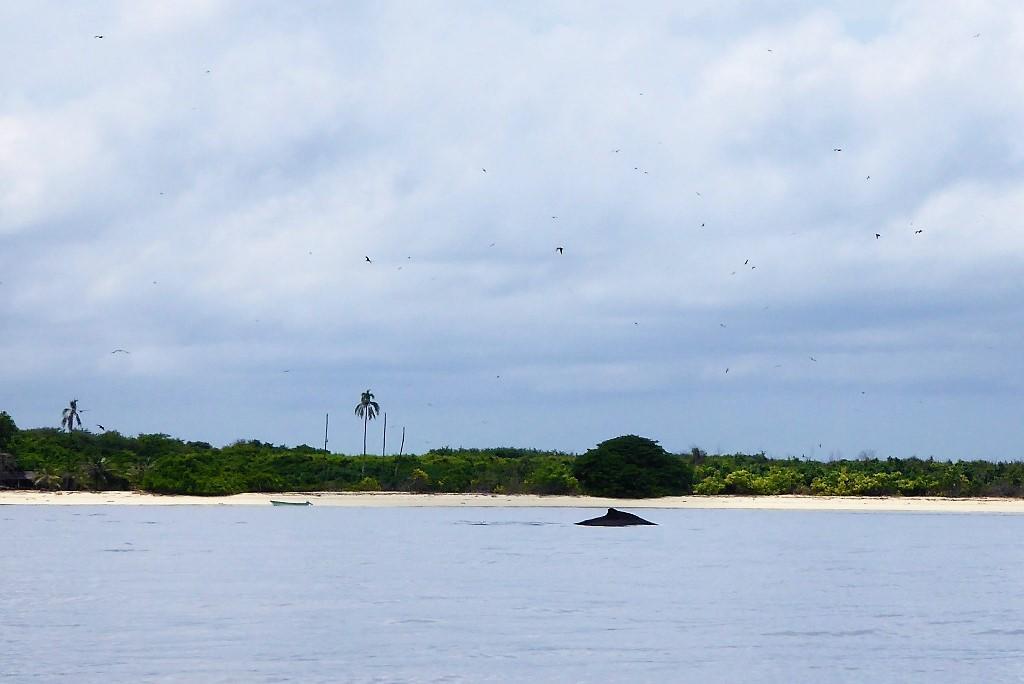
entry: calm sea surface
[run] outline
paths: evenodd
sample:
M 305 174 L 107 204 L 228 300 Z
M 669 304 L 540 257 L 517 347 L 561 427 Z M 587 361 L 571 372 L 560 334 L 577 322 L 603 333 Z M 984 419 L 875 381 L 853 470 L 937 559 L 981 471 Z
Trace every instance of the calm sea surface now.
M 603 512 L 578 509 L 363 509 L 341 508 L 0 506 L 0 682 L 760 682 L 1024 682 L 1024 516 L 697 510 L 638 510 L 658 527 L 588 528 L 570 524 Z

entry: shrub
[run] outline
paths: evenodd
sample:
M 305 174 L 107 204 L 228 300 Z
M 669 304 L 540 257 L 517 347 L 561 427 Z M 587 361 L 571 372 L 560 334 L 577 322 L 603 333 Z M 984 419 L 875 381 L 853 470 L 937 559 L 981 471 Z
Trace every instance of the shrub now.
M 544 495 L 567 494 L 577 494 L 580 489 L 579 481 L 573 475 L 568 465 L 563 462 L 548 461 L 539 466 L 526 480 L 524 484 L 529 492 Z
M 715 495 L 720 494 L 725 490 L 726 484 L 718 474 L 712 474 L 699 482 L 693 489 L 693 494 L 706 495 Z
M 382 488 L 380 482 L 375 478 L 367 476 L 362 478 L 361 480 L 351 487 L 351 491 L 370 492 L 381 491 Z
M 726 476 L 724 481 L 726 493 L 744 495 L 759 493 L 755 477 L 750 471 L 743 469 L 731 472 Z
M 803 493 L 808 488 L 802 474 L 791 469 L 772 466 L 766 475 L 756 478 L 754 485 L 756 494 L 771 495 Z
M 409 491 L 419 493 L 430 491 L 431 485 L 431 478 L 425 471 L 419 468 L 417 468 L 412 471 L 410 478 L 408 487 Z
M 689 493 L 693 479 L 693 468 L 679 457 L 669 454 L 653 440 L 633 435 L 627 435 L 605 441 L 576 459 L 573 465 L 573 474 L 587 493 L 600 496 L 638 498 L 678 495 Z

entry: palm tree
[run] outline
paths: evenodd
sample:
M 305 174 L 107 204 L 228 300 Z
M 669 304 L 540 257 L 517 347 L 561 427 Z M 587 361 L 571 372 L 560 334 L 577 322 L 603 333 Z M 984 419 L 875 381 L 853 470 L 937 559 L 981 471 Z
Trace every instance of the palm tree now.
M 354 411 L 355 415 L 362 418 L 364 422 L 363 451 L 363 456 L 366 456 L 366 437 L 367 421 L 375 418 L 379 412 L 380 407 L 377 402 L 373 401 L 374 396 L 368 388 L 366 391 L 362 393 L 360 401 L 356 406 Z
M 99 456 L 98 454 L 91 454 L 86 456 L 85 462 L 81 465 L 82 478 L 91 485 L 93 489 L 99 490 L 103 490 L 107 489 L 114 475 L 109 466 L 106 457 Z
M 62 476 L 56 470 L 51 467 L 47 467 L 37 473 L 32 483 L 36 486 L 51 490 L 61 489 Z
M 73 399 L 70 403 L 69 407 L 63 409 L 62 416 L 61 427 L 67 429 L 69 433 L 72 432 L 76 424 L 79 428 L 83 425 L 80 416 L 80 412 L 77 407 L 77 399 Z

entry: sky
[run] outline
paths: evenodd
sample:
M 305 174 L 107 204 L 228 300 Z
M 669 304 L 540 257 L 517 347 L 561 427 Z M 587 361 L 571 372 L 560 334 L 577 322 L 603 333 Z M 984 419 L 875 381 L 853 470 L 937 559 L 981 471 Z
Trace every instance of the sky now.
M 23 427 L 58 426 L 63 408 L 77 398 L 87 427 L 227 443 L 240 439 L 322 446 L 328 412 L 332 452 L 360 453 L 363 426 L 352 410 L 369 388 L 388 419 L 386 451 L 420 452 L 437 447 L 520 446 L 580 453 L 617 434 L 640 434 L 674 451 L 741 452 L 826 459 L 864 455 L 1005 460 L 1024 458 L 1024 229 L 1024 6 L 1015 0 L 888 2 L 402 2 L 127 1 L 0 3 L 0 405 Z M 383 420 L 371 422 L 368 449 L 380 453 Z

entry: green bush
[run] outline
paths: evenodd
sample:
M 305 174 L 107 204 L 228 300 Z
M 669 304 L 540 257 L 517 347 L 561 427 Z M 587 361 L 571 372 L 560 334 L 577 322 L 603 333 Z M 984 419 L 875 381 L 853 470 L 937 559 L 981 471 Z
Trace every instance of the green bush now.
M 808 488 L 803 476 L 797 471 L 789 468 L 772 466 L 766 474 L 755 479 L 755 493 L 763 495 L 775 495 L 804 493 Z
M 531 493 L 545 495 L 570 494 L 577 494 L 580 490 L 579 481 L 573 475 L 569 465 L 563 462 L 557 462 L 547 461 L 535 469 L 525 481 L 526 490 Z
M 732 472 L 727 475 L 724 480 L 725 488 L 725 492 L 729 494 L 747 495 L 760 493 L 758 490 L 758 479 L 751 473 L 743 468 Z
M 415 468 L 411 475 L 408 486 L 409 491 L 417 493 L 424 493 L 430 491 L 432 485 L 430 476 L 423 469 Z
M 726 485 L 722 478 L 717 474 L 712 474 L 701 480 L 693 489 L 693 494 L 704 495 L 716 495 L 724 492 Z
M 361 479 L 361 480 L 351 487 L 351 491 L 366 492 L 374 492 L 381 491 L 382 489 L 380 482 L 375 478 L 367 476 Z
M 693 468 L 679 457 L 668 453 L 653 440 L 633 435 L 627 435 L 605 441 L 576 459 L 573 465 L 573 473 L 587 494 L 623 498 L 643 498 L 686 494 L 691 491 L 693 479 Z

